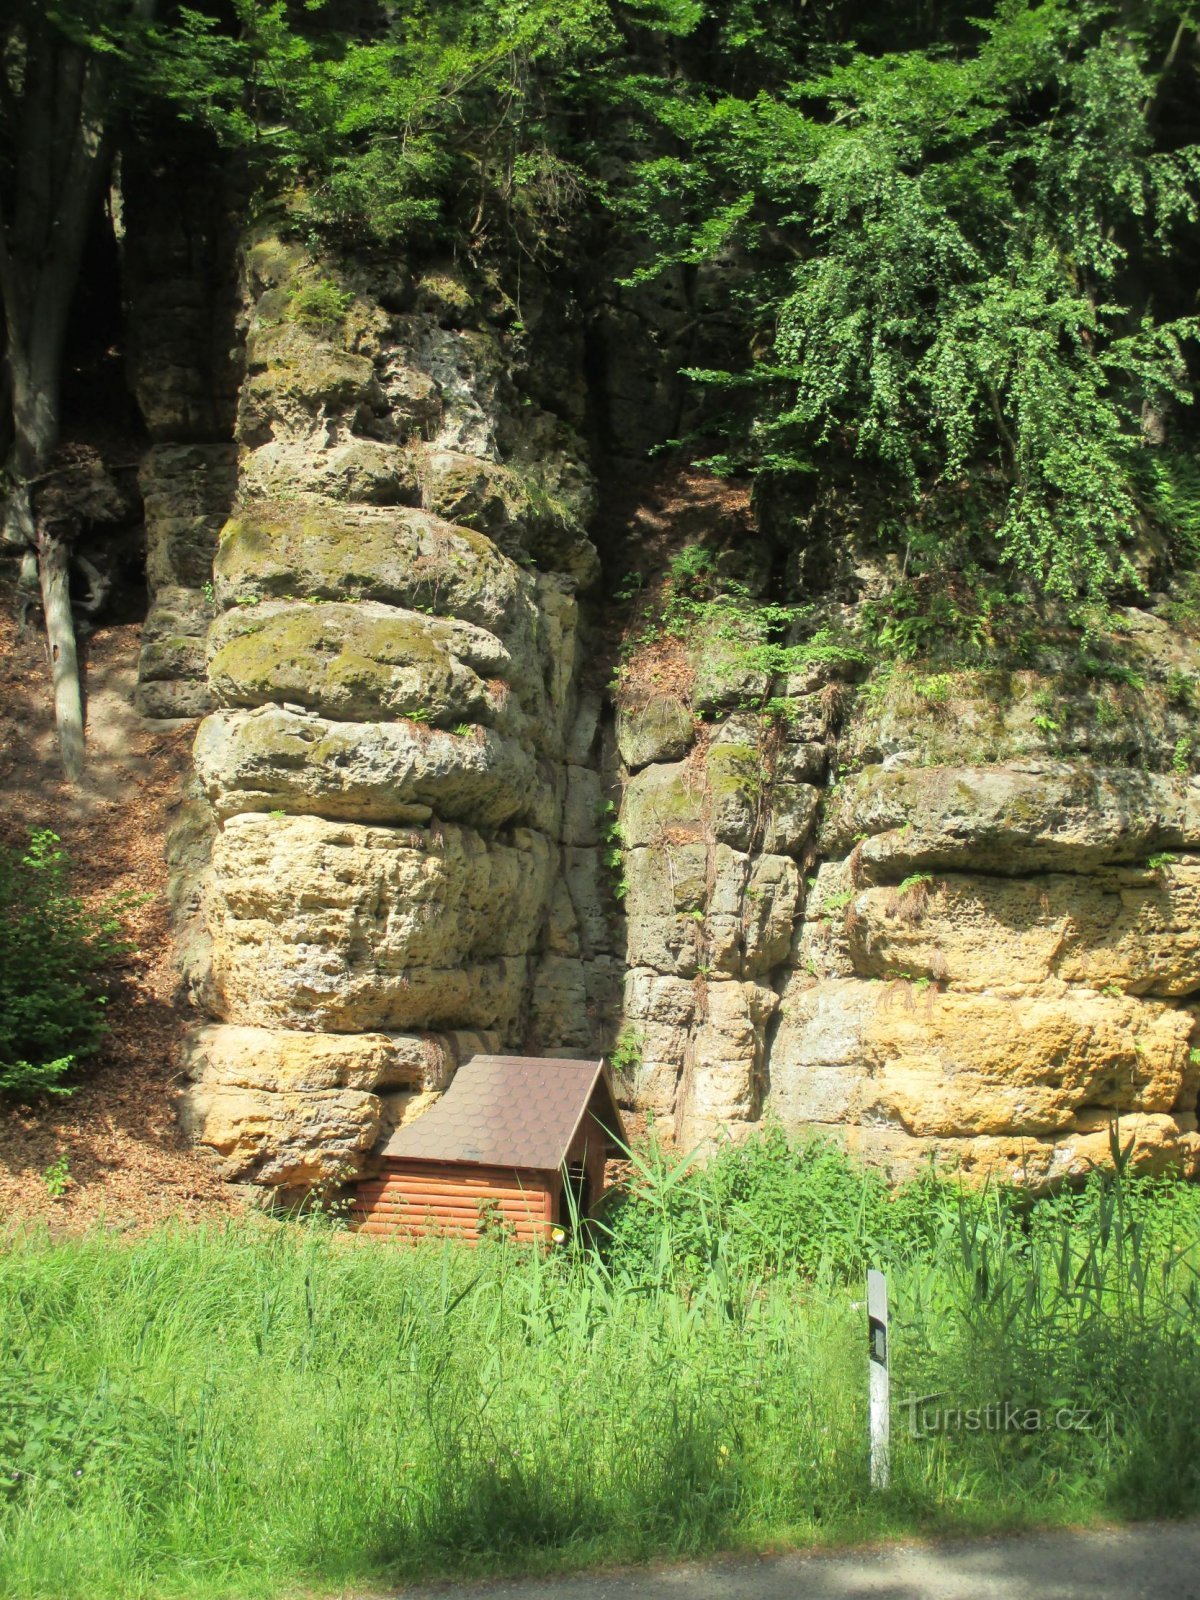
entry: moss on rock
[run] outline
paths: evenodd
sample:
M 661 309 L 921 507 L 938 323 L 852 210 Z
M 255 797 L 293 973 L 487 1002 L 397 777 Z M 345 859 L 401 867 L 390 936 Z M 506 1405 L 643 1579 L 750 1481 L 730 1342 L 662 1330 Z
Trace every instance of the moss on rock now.
M 217 596 L 222 604 L 298 596 L 327 600 L 361 599 L 452 614 L 506 636 L 515 629 L 530 630 L 530 579 L 486 537 L 411 508 L 296 506 L 274 501 L 247 508 L 224 525 L 214 568 Z
M 214 628 L 208 679 L 219 704 L 253 706 L 279 701 L 296 702 L 329 717 L 357 721 L 416 715 L 429 722 L 496 721 L 500 715 L 498 697 L 475 667 L 494 679 L 511 666 L 508 654 L 493 636 L 473 626 L 387 606 L 328 603 L 273 604 L 227 613 Z

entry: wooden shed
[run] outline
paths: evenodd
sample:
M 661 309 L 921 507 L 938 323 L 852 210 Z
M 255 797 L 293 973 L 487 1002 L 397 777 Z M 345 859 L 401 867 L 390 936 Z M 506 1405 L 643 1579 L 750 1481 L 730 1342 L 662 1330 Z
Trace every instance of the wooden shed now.
M 605 1160 L 619 1152 L 624 1130 L 604 1061 L 476 1055 L 462 1065 L 443 1096 L 425 1113 L 393 1135 L 384 1149 L 382 1175 L 359 1185 L 353 1211 L 360 1230 L 367 1234 L 410 1237 L 433 1231 L 458 1233 L 474 1241 L 491 1224 L 499 1224 L 522 1241 L 545 1240 L 556 1226 L 567 1226 L 572 1212 L 565 1186 L 573 1190 L 576 1215 L 589 1215 L 603 1191 Z

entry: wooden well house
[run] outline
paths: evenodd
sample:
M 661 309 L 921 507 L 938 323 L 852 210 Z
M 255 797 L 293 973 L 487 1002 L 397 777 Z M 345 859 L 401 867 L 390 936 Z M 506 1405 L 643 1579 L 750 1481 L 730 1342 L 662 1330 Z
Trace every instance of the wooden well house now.
M 381 1176 L 359 1185 L 353 1211 L 361 1233 L 410 1237 L 434 1231 L 457 1233 L 473 1239 L 496 1225 L 523 1241 L 546 1240 L 555 1227 L 568 1227 L 572 1214 L 588 1216 L 603 1193 L 606 1160 L 619 1153 L 624 1131 L 604 1061 L 475 1055 L 459 1068 L 448 1089 L 428 1111 L 394 1133 L 383 1151 Z

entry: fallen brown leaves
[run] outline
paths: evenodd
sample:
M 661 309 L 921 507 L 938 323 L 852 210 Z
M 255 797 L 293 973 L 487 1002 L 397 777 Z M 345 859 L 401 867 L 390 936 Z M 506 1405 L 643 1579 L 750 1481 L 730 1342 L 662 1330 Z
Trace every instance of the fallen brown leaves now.
M 711 476 L 689 466 L 676 464 L 627 474 L 609 490 L 596 534 L 603 548 L 613 551 L 608 564 L 614 587 L 630 597 L 620 602 L 612 593 L 604 598 L 608 647 L 597 652 L 591 671 L 596 687 L 606 687 L 615 665 L 620 662 L 613 691 L 617 704 L 626 711 L 641 710 L 658 695 L 687 701 L 695 676 L 692 642 L 661 631 L 650 619 L 660 618 L 670 591 L 670 559 L 688 545 L 723 546 L 747 539 L 751 525 L 749 489 Z
M 125 890 L 146 898 L 129 913 L 129 929 L 137 951 L 121 959 L 111 975 L 110 1032 L 100 1053 L 84 1065 L 75 1095 L 27 1106 L 0 1103 L 0 1221 L 45 1220 L 57 1229 L 74 1231 L 101 1221 L 120 1228 L 141 1228 L 173 1216 L 193 1220 L 242 1210 L 245 1203 L 218 1178 L 209 1160 L 187 1144 L 175 1116 L 179 1040 L 190 1019 L 172 968 L 165 888 L 164 835 L 180 802 L 179 780 L 186 770 L 193 728 L 143 721 L 132 706 L 140 628 L 127 623 L 98 630 L 85 644 L 89 764 L 84 791 L 73 792 L 63 783 L 58 765 L 44 643 L 35 627 L 19 638 L 9 594 L 0 592 L 0 841 L 22 845 L 32 829 L 49 828 L 60 836 L 73 861 L 76 891 L 93 903 Z M 70 1180 L 60 1197 L 52 1196 L 44 1174 L 65 1157 Z

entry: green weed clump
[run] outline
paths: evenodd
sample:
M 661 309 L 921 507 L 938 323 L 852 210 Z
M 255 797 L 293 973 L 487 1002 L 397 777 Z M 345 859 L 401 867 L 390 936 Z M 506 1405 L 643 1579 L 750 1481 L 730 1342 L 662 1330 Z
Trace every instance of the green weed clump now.
M 340 290 L 336 284 L 326 279 L 316 278 L 297 285 L 288 293 L 287 314 L 289 319 L 312 331 L 321 331 L 340 325 L 353 301 L 352 292 Z
M 474 1250 L 436 1238 L 413 1247 L 355 1240 L 326 1222 L 161 1229 L 137 1241 L 11 1232 L 0 1241 L 0 1595 L 61 1600 L 163 1596 L 252 1597 L 386 1584 L 411 1575 L 552 1569 L 742 1546 L 1194 1511 L 1200 1503 L 1194 1441 L 1200 1421 L 1200 1320 L 1195 1265 L 1200 1192 L 1186 1184 L 1098 1175 L 1079 1193 L 1028 1205 L 1000 1193 L 970 1193 L 936 1174 L 892 1192 L 826 1144 L 792 1145 L 775 1130 L 698 1168 L 660 1153 L 636 1157 L 632 1192 L 596 1231 L 548 1255 L 491 1239 Z M 892 1293 L 893 1482 L 883 1495 L 868 1488 L 864 1264 L 885 1265 Z

